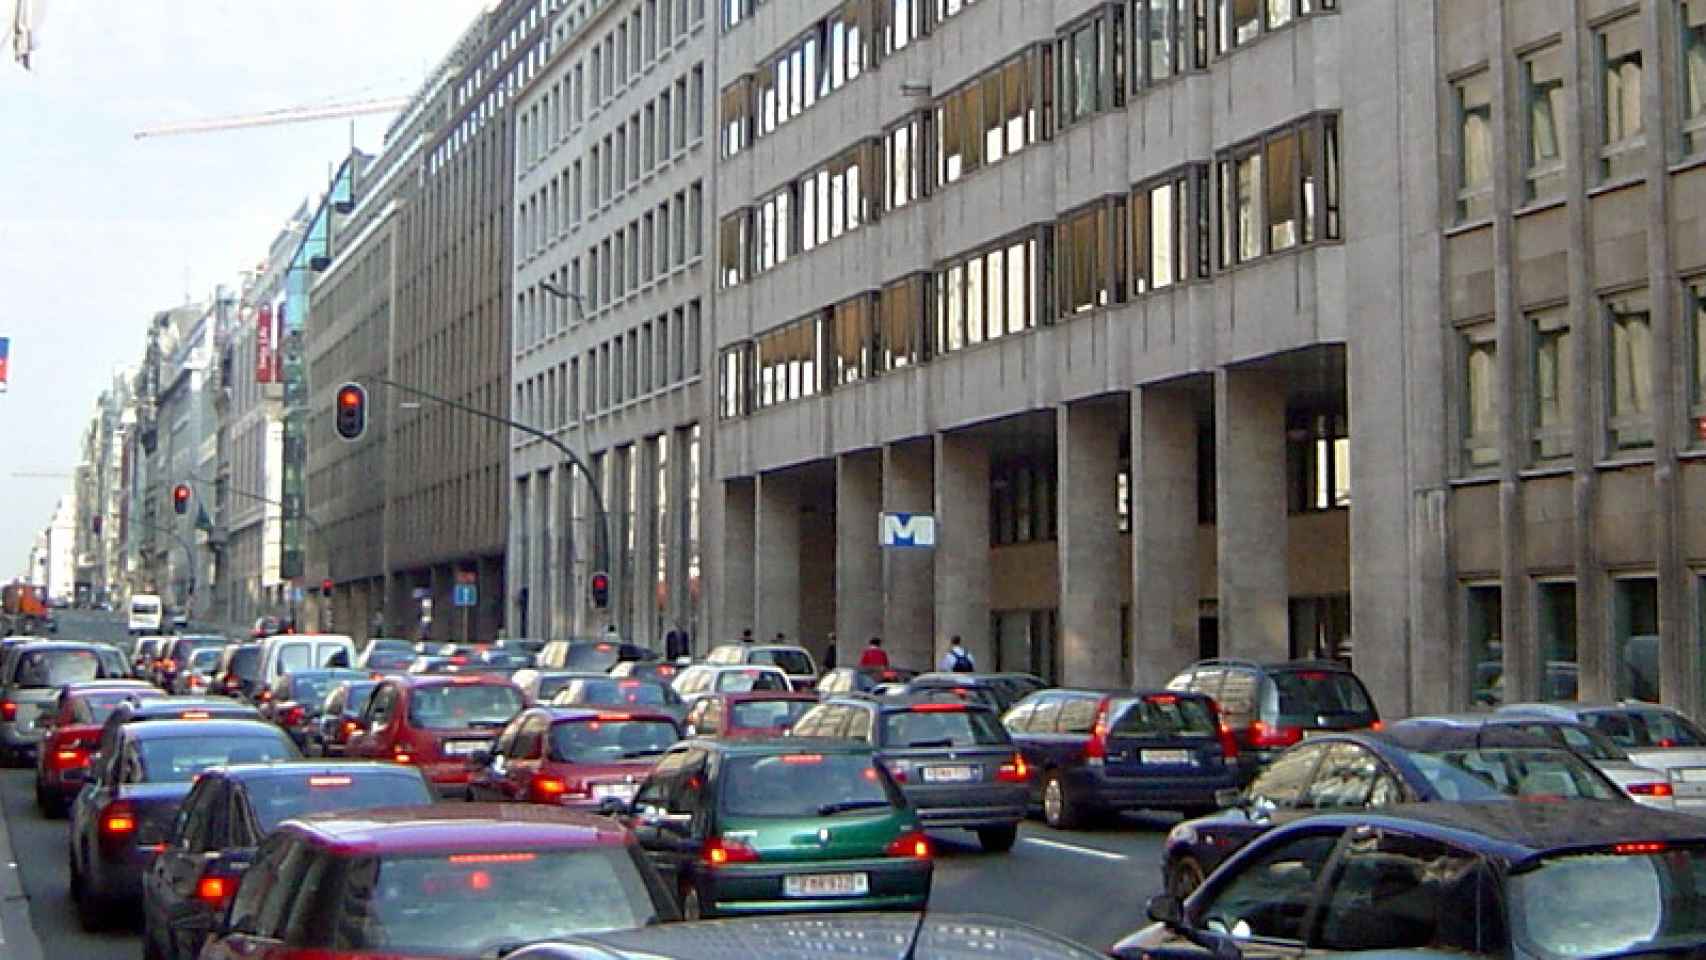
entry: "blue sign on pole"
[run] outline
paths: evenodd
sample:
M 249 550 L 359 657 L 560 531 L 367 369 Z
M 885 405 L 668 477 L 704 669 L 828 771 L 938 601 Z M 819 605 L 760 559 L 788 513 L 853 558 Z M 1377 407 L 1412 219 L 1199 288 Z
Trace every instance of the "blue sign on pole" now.
M 477 606 L 478 600 L 477 584 L 467 583 L 454 584 L 453 591 L 453 605 L 459 608 Z

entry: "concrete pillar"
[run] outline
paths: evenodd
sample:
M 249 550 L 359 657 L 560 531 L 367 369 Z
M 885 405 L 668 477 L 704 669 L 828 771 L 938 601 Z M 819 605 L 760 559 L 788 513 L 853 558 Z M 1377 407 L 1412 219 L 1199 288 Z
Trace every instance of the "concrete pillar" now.
M 1198 658 L 1199 649 L 1200 586 L 1198 556 L 1198 431 L 1196 399 L 1184 389 L 1156 386 L 1136 388 L 1131 396 L 1132 608 L 1134 677 L 1126 678 L 1136 687 L 1158 686 Z
M 629 630 L 635 643 L 662 650 L 661 635 L 658 629 L 656 570 L 657 556 L 656 496 L 657 450 L 654 440 L 646 440 L 633 445 L 632 454 L 638 460 L 635 471 L 634 560 L 633 578 L 634 618 Z
M 1288 525 L 1286 492 L 1285 381 L 1280 375 L 1253 370 L 1223 369 L 1216 372 L 1216 467 L 1218 582 L 1221 649 L 1224 655 L 1262 660 L 1284 660 L 1290 655 L 1288 604 Z
M 723 535 L 719 547 L 719 574 L 714 582 L 718 606 L 716 625 L 723 635 L 700 639 L 700 651 L 706 650 L 718 643 L 738 640 L 744 630 L 755 628 L 755 607 L 756 481 L 741 478 L 724 481 L 721 485 L 721 515 Z
M 1072 686 L 1104 686 L 1119 675 L 1125 638 L 1120 634 L 1121 579 L 1129 568 L 1127 558 L 1122 556 L 1117 511 L 1120 436 L 1124 411 L 1116 399 L 1063 405 L 1057 409 L 1056 450 L 1059 491 L 1058 496 L 1059 615 L 1058 640 L 1062 654 L 1062 684 Z
M 843 455 L 837 458 L 836 501 L 836 631 L 839 664 L 852 665 L 870 637 L 882 635 L 883 605 L 882 560 L 877 538 L 878 520 L 882 507 L 882 466 L 880 452 L 868 451 Z
M 980 668 L 992 668 L 996 658 L 990 621 L 990 462 L 987 441 L 964 434 L 941 433 L 936 436 L 935 504 L 938 523 L 934 573 L 937 643 L 932 652 L 932 660 L 944 653 L 952 637 L 960 636 Z
M 880 551 L 883 583 L 882 634 L 893 665 L 926 671 L 934 666 L 936 623 L 934 564 L 933 550 L 891 549 Z M 929 513 L 935 508 L 934 449 L 929 441 L 914 441 L 885 446 L 881 470 L 882 508 L 885 512 Z
M 760 474 L 757 480 L 755 556 L 755 640 L 768 643 L 780 632 L 788 643 L 799 643 L 801 631 L 801 492 L 797 478 L 783 472 Z

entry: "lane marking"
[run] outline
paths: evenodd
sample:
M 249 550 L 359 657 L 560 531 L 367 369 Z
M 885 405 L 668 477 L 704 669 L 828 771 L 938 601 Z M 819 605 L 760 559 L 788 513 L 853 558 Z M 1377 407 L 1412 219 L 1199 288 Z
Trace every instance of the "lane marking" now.
M 1068 852 L 1115 861 L 1126 861 L 1130 859 L 1127 855 L 1066 842 L 1037 837 L 1028 837 L 1022 839 L 1024 843 L 1043 846 Z

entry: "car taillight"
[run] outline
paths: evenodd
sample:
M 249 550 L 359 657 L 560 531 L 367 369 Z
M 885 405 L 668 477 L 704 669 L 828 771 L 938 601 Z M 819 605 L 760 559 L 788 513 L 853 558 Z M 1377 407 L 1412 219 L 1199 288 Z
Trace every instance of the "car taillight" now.
M 1377 719 L 1372 722 L 1369 729 L 1374 732 L 1380 732 L 1384 730 L 1384 725 L 1383 721 Z
M 235 892 L 238 882 L 236 878 L 221 875 L 205 874 L 199 878 L 195 893 L 196 899 L 216 910 L 223 910 Z
M 263 689 L 257 694 L 256 698 L 258 701 L 265 702 L 270 701 L 272 697 L 271 691 Z
M 555 802 L 564 797 L 575 798 L 584 798 L 590 796 L 590 789 L 584 786 L 573 786 L 565 779 L 553 776 L 537 776 L 532 781 L 532 789 L 536 798 L 544 802 Z
M 1030 771 L 1022 755 L 1015 754 L 1010 761 L 999 765 L 997 772 L 997 781 L 1004 783 L 1028 783 Z
M 705 863 L 713 867 L 736 863 L 747 863 L 759 861 L 759 854 L 751 846 L 741 841 L 728 839 L 720 836 L 714 836 L 708 841 L 703 849 L 702 858 Z
M 50 765 L 54 768 L 60 770 L 80 768 L 88 765 L 88 754 L 80 748 L 61 748 L 54 751 L 51 755 Z
M 414 754 L 405 746 L 399 745 L 394 749 L 393 758 L 394 762 L 400 764 L 412 764 L 415 759 Z
M 302 723 L 305 717 L 305 708 L 298 706 L 294 706 L 284 711 L 281 717 L 281 723 L 286 726 L 293 726 Z
M 1107 720 L 1108 700 L 1104 699 L 1098 706 L 1090 737 L 1084 748 L 1084 758 L 1087 764 L 1093 766 L 1100 766 L 1104 764 L 1107 756 L 1107 745 L 1108 725 Z
M 1274 748 L 1291 746 L 1302 739 L 1303 729 L 1298 726 L 1273 726 L 1261 721 L 1255 721 L 1250 728 L 1250 741 L 1253 746 L 1260 748 Z
M 16 721 L 18 703 L 9 700 L 0 701 L 0 719 L 7 722 Z
M 1658 782 L 1638 783 L 1629 785 L 1626 791 L 1631 795 L 1649 797 L 1671 797 L 1675 794 L 1670 783 Z
M 1223 722 L 1219 722 L 1217 726 L 1224 761 L 1236 760 L 1239 756 L 1239 750 L 1236 738 L 1230 726 Z
M 927 836 L 921 831 L 912 831 L 902 835 L 888 845 L 885 851 L 886 855 L 893 857 L 904 857 L 925 860 L 932 858 L 932 850 Z
M 1654 842 L 1627 842 L 1614 845 L 1613 853 L 1619 855 L 1649 855 L 1664 852 L 1667 848 L 1666 843 L 1653 841 Z
M 345 720 L 342 726 L 343 736 L 346 738 L 353 735 L 359 728 L 358 722 L 351 720 Z
M 159 668 L 166 671 L 170 671 L 176 669 L 176 664 L 174 660 L 170 659 L 164 659 L 159 662 Z
M 100 819 L 100 833 L 106 838 L 120 838 L 129 836 L 135 833 L 138 825 L 133 809 L 127 802 L 118 801 L 109 804 L 103 809 Z

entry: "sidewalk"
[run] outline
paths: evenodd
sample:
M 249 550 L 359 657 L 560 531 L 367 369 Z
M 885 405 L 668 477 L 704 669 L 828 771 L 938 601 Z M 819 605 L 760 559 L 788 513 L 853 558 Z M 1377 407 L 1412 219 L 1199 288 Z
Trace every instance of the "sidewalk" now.
M 44 955 L 29 916 L 29 907 L 23 891 L 5 818 L 0 814 L 0 960 L 43 960 Z

